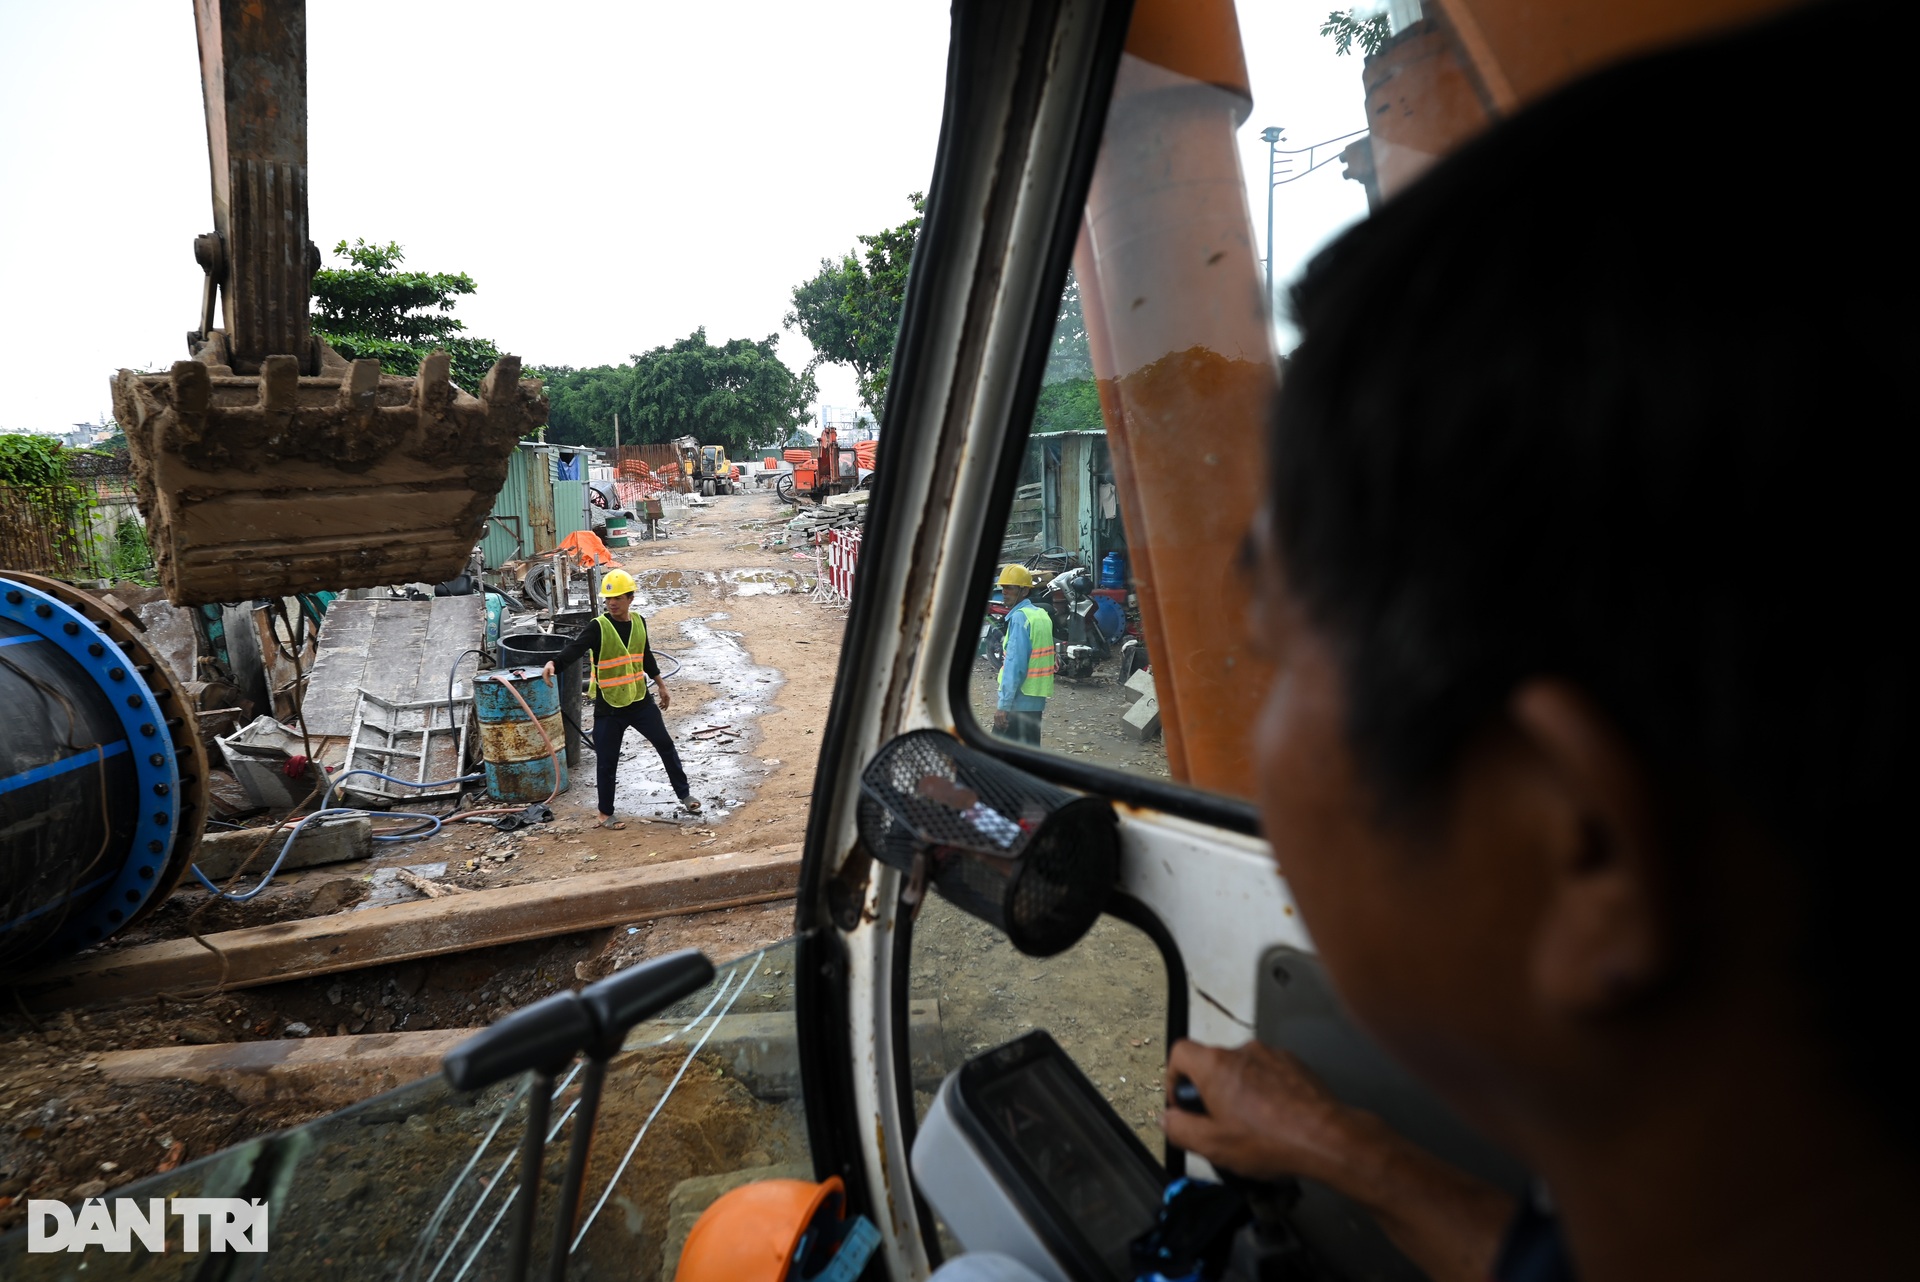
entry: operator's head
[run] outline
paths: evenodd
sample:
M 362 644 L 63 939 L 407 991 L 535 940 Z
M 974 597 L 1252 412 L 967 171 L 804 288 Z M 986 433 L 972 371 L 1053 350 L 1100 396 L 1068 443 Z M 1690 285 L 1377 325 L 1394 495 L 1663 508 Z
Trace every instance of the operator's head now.
M 1002 570 L 997 581 L 1002 591 L 1002 599 L 1008 607 L 1013 607 L 1025 599 L 1031 591 L 1034 581 L 1032 574 L 1026 567 L 1018 564 L 1008 564 Z
M 624 620 L 629 616 L 637 585 L 630 573 L 616 568 L 608 572 L 601 580 L 601 593 L 606 613 L 615 620 Z
M 1897 6 L 1821 5 L 1745 35 L 1633 63 L 1575 86 L 1497 127 L 1411 186 L 1316 259 L 1292 300 L 1302 334 L 1277 401 L 1265 559 L 1281 677 L 1259 727 L 1266 828 L 1314 940 L 1360 1020 L 1529 1162 L 1550 1166 L 1572 1119 L 1624 1145 L 1655 1111 L 1750 1107 L 1794 1073 L 1820 1105 L 1871 1117 L 1882 1135 L 1920 1136 L 1895 1005 L 1910 1009 L 1916 659 L 1908 623 L 1913 472 L 1892 459 L 1914 431 L 1912 354 L 1920 345 L 1911 214 L 1884 190 L 1779 180 L 1779 161 L 1844 136 L 1854 157 L 1900 148 L 1910 105 L 1885 65 L 1862 66 L 1859 30 L 1915 26 Z M 1752 116 L 1791 83 L 1793 110 Z M 1728 120 L 1708 138 L 1690 123 Z M 1745 1069 L 1714 1056 L 1752 1053 Z

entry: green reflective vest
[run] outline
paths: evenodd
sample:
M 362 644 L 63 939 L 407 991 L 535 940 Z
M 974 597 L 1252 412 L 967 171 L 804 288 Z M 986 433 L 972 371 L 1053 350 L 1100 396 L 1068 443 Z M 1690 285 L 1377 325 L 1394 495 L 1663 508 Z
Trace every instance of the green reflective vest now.
M 607 616 L 603 614 L 597 620 L 601 635 L 596 651 L 592 679 L 592 692 L 614 708 L 627 706 L 647 698 L 646 676 L 643 665 L 646 642 L 645 622 L 638 615 L 633 616 L 631 641 L 623 641 Z
M 1051 615 L 1028 599 L 1016 608 L 1023 612 L 1027 626 L 1030 648 L 1026 675 L 1019 688 L 1021 695 L 1047 698 L 1052 694 L 1056 667 L 1055 650 Z

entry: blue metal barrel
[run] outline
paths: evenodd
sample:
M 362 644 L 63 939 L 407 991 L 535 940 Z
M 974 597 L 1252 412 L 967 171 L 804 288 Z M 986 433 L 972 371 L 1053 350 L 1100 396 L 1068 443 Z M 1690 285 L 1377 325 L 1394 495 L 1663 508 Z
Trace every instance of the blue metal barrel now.
M 203 822 L 205 764 L 184 696 L 126 622 L 97 600 L 63 583 L 10 572 L 0 576 L 0 973 L 55 958 L 106 938 L 162 902 L 183 873 Z
M 565 791 L 569 784 L 558 681 L 545 678 L 538 667 L 516 667 L 482 673 L 475 680 L 475 702 L 480 728 L 481 751 L 490 797 L 506 803 L 544 802 L 555 791 Z M 539 722 L 538 728 L 528 717 L 529 710 Z M 562 750 L 553 755 L 549 744 Z

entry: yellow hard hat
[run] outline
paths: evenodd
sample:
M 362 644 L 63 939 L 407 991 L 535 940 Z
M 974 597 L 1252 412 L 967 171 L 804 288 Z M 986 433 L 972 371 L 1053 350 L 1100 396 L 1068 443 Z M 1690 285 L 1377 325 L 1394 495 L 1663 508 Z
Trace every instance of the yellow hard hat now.
M 611 598 L 631 593 L 636 590 L 637 585 L 633 577 L 626 570 L 616 569 L 606 573 L 601 582 L 601 594 L 603 598 Z
M 1003 568 L 997 582 L 1001 586 L 1018 586 L 1030 589 L 1034 583 L 1033 574 L 1025 567 L 1018 564 L 1009 564 Z

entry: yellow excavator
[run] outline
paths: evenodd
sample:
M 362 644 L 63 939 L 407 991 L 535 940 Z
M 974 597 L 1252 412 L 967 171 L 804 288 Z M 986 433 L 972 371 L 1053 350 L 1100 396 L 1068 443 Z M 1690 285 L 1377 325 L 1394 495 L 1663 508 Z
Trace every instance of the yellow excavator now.
M 519 357 L 502 356 L 473 395 L 451 383 L 448 354 L 430 354 L 414 378 L 386 376 L 374 358 L 346 361 L 310 329 L 310 284 L 321 260 L 308 229 L 305 0 L 194 0 L 209 147 L 214 230 L 195 238 L 194 253 L 205 274 L 199 327 L 188 334 L 189 358 L 156 375 L 121 370 L 112 382 L 115 413 L 127 436 L 142 509 L 162 581 L 173 603 L 183 605 L 452 578 L 470 558 L 518 440 L 546 422 L 547 404 L 538 381 L 521 379 Z

